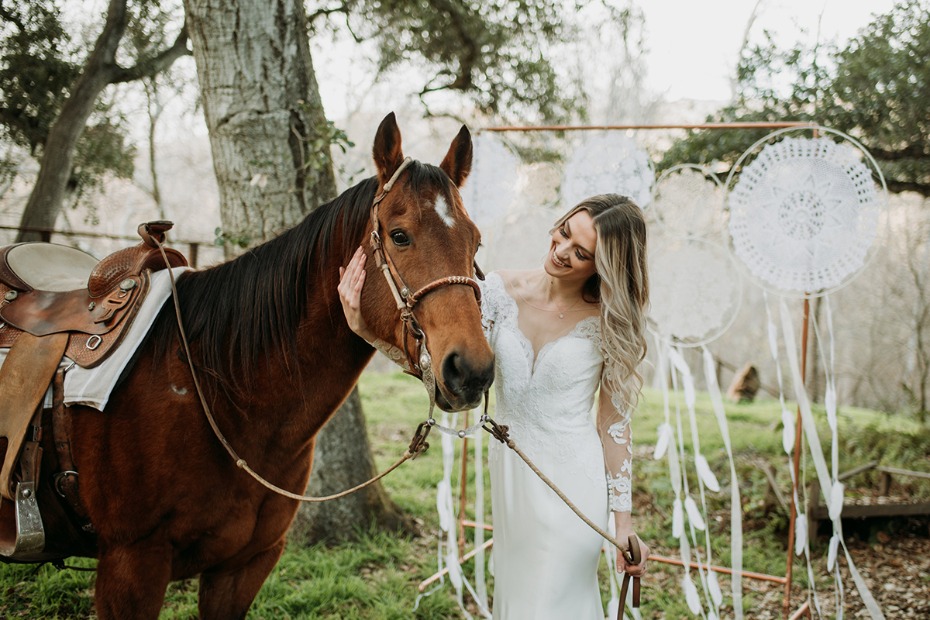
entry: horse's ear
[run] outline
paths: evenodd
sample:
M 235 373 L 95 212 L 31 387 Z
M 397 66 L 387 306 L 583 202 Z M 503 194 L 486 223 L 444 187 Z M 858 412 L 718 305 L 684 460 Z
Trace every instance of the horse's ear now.
M 388 181 L 404 160 L 401 145 L 401 135 L 396 122 L 395 114 L 391 112 L 382 120 L 375 137 L 373 149 L 373 156 L 378 172 L 379 179 L 382 184 Z
M 457 187 L 461 187 L 471 170 L 473 155 L 473 147 L 470 133 L 466 126 L 463 125 L 460 131 L 452 143 L 448 152 L 442 161 L 440 167 L 450 178 Z

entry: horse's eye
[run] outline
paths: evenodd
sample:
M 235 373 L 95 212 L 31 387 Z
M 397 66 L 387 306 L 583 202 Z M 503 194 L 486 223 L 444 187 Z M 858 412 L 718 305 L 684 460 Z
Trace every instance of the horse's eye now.
M 390 236 L 395 245 L 401 247 L 410 246 L 410 239 L 406 233 L 400 230 L 395 230 L 390 233 Z

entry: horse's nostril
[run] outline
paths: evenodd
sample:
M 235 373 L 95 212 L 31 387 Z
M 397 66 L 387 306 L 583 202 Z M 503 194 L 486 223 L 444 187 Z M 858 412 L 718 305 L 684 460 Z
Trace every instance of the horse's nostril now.
M 452 351 L 444 360 L 442 367 L 444 383 L 448 390 L 454 394 L 471 400 L 475 397 L 484 393 L 492 383 L 494 375 L 494 367 L 493 363 L 476 367 L 471 364 L 466 358 Z
M 444 380 L 447 387 L 453 392 L 457 394 L 461 392 L 466 376 L 467 375 L 463 358 L 457 353 L 453 352 L 445 357 L 442 368 Z

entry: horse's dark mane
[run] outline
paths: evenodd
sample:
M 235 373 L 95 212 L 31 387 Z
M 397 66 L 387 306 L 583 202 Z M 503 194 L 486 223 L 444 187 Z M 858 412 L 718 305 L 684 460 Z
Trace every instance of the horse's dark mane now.
M 323 262 L 314 259 L 329 253 L 335 242 L 341 242 L 344 249 L 359 243 L 378 184 L 376 178 L 369 178 L 355 185 L 332 201 L 317 208 L 298 224 L 237 258 L 205 270 L 189 272 L 178 279 L 177 286 L 183 324 L 194 353 L 196 364 L 226 384 L 248 383 L 251 368 L 272 349 L 281 348 L 287 357 L 293 355 L 298 324 L 305 313 L 309 290 L 318 284 Z M 165 352 L 177 334 L 176 316 L 173 304 L 166 304 L 151 332 L 159 351 Z M 335 240 L 337 228 L 342 230 L 341 240 Z
M 332 201 L 317 208 L 300 223 L 273 239 L 230 261 L 205 270 L 189 272 L 178 279 L 177 285 L 183 323 L 197 365 L 232 390 L 249 387 L 251 370 L 262 357 L 278 350 L 292 360 L 296 352 L 296 333 L 312 290 L 322 282 L 323 261 L 318 258 L 330 254 L 334 246 L 341 247 L 346 255 L 337 258 L 343 265 L 358 245 L 370 215 L 370 209 L 379 184 L 373 176 L 357 184 Z M 442 188 L 443 193 L 449 194 L 451 183 L 443 171 L 433 166 L 413 162 L 408 169 L 408 189 L 418 196 L 425 185 Z M 168 348 L 177 334 L 174 305 L 168 302 L 162 310 L 151 332 L 158 352 L 173 354 Z M 295 371 L 297 364 L 288 364 Z

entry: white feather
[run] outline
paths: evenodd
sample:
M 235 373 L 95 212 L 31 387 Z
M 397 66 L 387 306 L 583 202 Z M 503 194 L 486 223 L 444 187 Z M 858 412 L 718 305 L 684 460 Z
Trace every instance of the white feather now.
M 796 556 L 801 556 L 807 546 L 808 534 L 807 519 L 805 513 L 798 513 L 795 524 L 795 552 Z
M 661 459 L 665 454 L 672 436 L 672 431 L 671 426 L 667 423 L 662 423 L 657 429 L 657 440 L 654 452 L 654 459 Z
M 680 498 L 676 498 L 673 503 L 673 536 L 676 538 L 681 538 L 684 532 L 683 527 L 684 518 L 682 504 Z
M 700 614 L 702 610 L 700 599 L 696 586 L 689 575 L 685 575 L 682 579 L 682 583 L 686 598 L 689 608 L 693 614 Z
M 706 526 L 699 509 L 694 499 L 689 496 L 685 498 L 685 508 L 690 522 L 697 530 L 704 531 Z
M 717 573 L 713 571 L 709 571 L 707 581 L 709 591 L 715 606 L 718 607 L 722 604 L 723 596 L 719 583 Z
M 447 554 L 446 559 L 446 567 L 447 567 L 450 580 L 457 591 L 461 589 L 463 577 L 460 565 L 458 560 L 457 553 L 452 552 Z M 457 548 L 453 544 L 450 549 Z
M 829 515 L 831 520 L 835 520 L 839 518 L 842 512 L 844 499 L 844 484 L 836 480 L 832 486 L 829 503 Z
M 834 534 L 831 538 L 829 545 L 828 557 L 827 560 L 827 567 L 828 571 L 832 571 L 836 561 L 840 539 L 839 534 Z
M 695 463 L 697 471 L 701 479 L 707 488 L 713 492 L 718 492 L 720 488 L 719 482 L 710 467 L 705 457 L 701 454 L 697 454 L 695 457 Z

